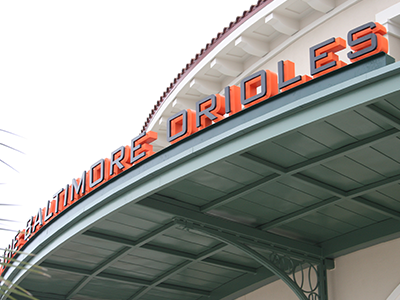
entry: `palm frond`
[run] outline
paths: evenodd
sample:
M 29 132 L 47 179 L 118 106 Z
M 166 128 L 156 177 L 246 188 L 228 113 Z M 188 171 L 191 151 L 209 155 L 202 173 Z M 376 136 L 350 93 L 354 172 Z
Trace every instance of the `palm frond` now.
M 19 251 L 14 251 L 10 249 L 0 249 L 0 251 L 3 251 L 9 255 L 11 254 L 15 257 L 5 257 L 0 255 L 0 266 L 11 268 L 21 269 L 26 270 L 30 272 L 50 277 L 46 272 L 47 270 L 44 268 L 21 260 L 17 260 L 14 255 L 17 254 L 19 255 L 32 256 L 32 254 L 26 253 Z M 16 295 L 20 300 L 21 296 L 28 299 L 37 300 L 32 294 L 18 285 L 14 284 L 10 281 L 1 276 L 0 277 L 0 296 L 5 295 L 7 299 L 17 300 Z M 19 153 L 24 154 L 23 152 L 15 148 L 3 143 L 0 143 L 0 147 L 5 147 Z M 4 160 L 0 159 L 0 162 L 13 170 L 18 173 L 20 173 Z M 0 132 L 2 132 L 16 136 L 22 138 L 22 136 L 16 134 L 6 130 L 0 128 Z M 6 231 L 17 232 L 19 233 L 21 231 L 14 230 L 7 228 L 0 228 L 0 230 Z M 17 205 L 4 203 L 0 203 L 0 206 L 19 206 Z M 0 219 L 0 222 L 15 222 L 15 221 L 7 219 Z
M 0 217 L 0 223 L 2 221 L 7 222 L 11 222 L 18 223 L 18 221 L 6 219 L 1 219 Z
M 11 259 L 10 262 L 6 263 L 0 263 L 0 265 L 7 267 L 13 267 L 19 269 L 25 269 L 28 267 L 30 267 L 29 271 L 34 273 L 42 275 L 46 277 L 50 277 L 51 276 L 46 273 L 44 273 L 48 270 L 46 268 L 25 262 L 14 259 Z M 15 261 L 18 265 L 16 266 L 12 265 Z
M 9 131 L 2 129 L 0 129 L 1 132 L 4 132 L 18 137 L 23 138 L 23 137 L 19 135 Z
M 0 143 L 0 145 L 6 147 L 22 154 L 26 154 L 25 153 L 17 149 L 7 145 L 3 143 Z
M 16 295 L 19 295 L 29 299 L 36 300 L 40 300 L 36 298 L 31 294 L 31 293 L 17 285 L 11 285 L 13 284 L 9 281 L 4 279 L 5 278 L 0 277 L 0 281 L 2 281 L 3 279 L 4 285 L 0 286 L 0 293 L 4 295 L 6 295 L 6 293 L 10 293 L 10 292 Z M 8 295 L 8 298 L 17 300 L 17 299 L 10 295 Z
M 17 170 L 10 165 L 4 161 L 0 159 L 0 162 L 6 165 L 10 168 L 14 170 L 15 172 L 19 173 Z
M 5 279 L 4 277 L 0 276 L 0 282 L 3 285 L 0 285 L 0 295 L 7 295 L 8 299 L 13 299 L 17 300 L 13 295 L 21 296 L 25 298 L 35 300 L 39 300 L 26 290 L 19 286 L 14 284 L 10 281 Z M 4 257 L 0 256 L 0 258 L 3 258 L 3 262 L 0 262 L 0 266 L 2 266 L 20 269 L 25 269 L 32 273 L 34 273 L 48 277 L 50 277 L 50 275 L 46 273 L 47 269 L 33 264 L 12 258 L 5 258 L 9 261 L 4 263 Z M 13 252 L 11 253 L 23 254 L 27 256 L 34 256 L 34 254 L 27 253 L 20 251 L 14 251 L 6 249 L 0 249 L 0 250 L 7 250 Z

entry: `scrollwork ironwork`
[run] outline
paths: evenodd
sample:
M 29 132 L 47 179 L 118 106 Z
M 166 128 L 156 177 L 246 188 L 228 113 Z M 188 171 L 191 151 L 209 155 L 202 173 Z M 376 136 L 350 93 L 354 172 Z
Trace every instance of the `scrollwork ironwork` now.
M 277 267 L 286 273 L 299 287 L 302 290 L 309 300 L 323 300 L 319 294 L 319 271 L 316 265 L 306 261 L 302 260 L 294 259 L 287 255 L 274 252 L 271 252 L 268 259 Z

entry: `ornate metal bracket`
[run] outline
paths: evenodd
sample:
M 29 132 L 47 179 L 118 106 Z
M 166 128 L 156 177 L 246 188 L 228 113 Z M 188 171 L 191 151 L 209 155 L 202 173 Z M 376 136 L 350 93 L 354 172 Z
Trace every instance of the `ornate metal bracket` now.
M 326 270 L 325 262 L 322 259 L 320 263 L 311 262 L 304 260 L 294 259 L 285 254 L 280 254 L 276 252 L 271 252 L 270 256 L 265 258 L 285 273 L 301 290 L 308 300 L 327 300 Z M 300 300 L 304 298 L 298 295 Z
M 210 227 L 205 224 L 197 224 L 177 217 L 174 221 L 181 229 L 207 235 L 227 244 L 235 247 L 241 250 L 263 266 L 271 271 L 288 285 L 300 300 L 327 300 L 326 261 L 321 257 L 312 257 L 296 252 L 291 249 L 282 249 L 273 245 L 269 245 L 253 239 L 247 236 L 238 235 L 233 232 L 227 232 L 217 228 Z

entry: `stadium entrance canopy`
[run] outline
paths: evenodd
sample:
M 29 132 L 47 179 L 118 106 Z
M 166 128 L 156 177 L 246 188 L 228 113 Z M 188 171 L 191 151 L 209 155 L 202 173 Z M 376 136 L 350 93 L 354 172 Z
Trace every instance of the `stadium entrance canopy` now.
M 326 270 L 334 267 L 333 258 L 380 242 L 400 236 L 400 65 L 385 54 L 379 54 L 334 71 L 244 110 L 161 151 L 111 180 L 83 198 L 35 235 L 22 251 L 36 253 L 36 257 L 18 257 L 47 268 L 50 278 L 22 270 L 10 268 L 5 273 L 6 278 L 21 285 L 41 300 L 74 299 L 174 299 L 201 300 L 234 299 L 277 279 L 282 279 L 299 299 L 327 299 Z

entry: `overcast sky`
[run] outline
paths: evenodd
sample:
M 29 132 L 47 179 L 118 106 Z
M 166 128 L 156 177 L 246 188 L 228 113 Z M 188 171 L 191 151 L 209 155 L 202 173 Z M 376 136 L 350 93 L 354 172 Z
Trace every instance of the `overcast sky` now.
M 45 206 L 55 193 L 101 158 L 109 157 L 111 152 L 120 146 L 130 144 L 130 140 L 138 135 L 151 109 L 167 87 L 181 70 L 208 42 L 258 0 L 155 0 L 151 1 L 127 0 L 110 1 L 94 0 L 44 1 L 0 1 L 0 129 L 13 132 L 19 137 L 0 131 L 0 143 L 8 145 L 24 152 L 24 155 L 0 145 L 0 159 L 15 168 L 17 172 L 0 162 L 0 203 L 19 204 L 18 208 L 0 206 L 0 219 L 11 219 L 19 222 L 13 223 L 0 221 L 0 228 L 23 229 L 28 218 L 37 213 L 38 208 Z M 7 247 L 15 233 L 0 231 L 0 248 Z

